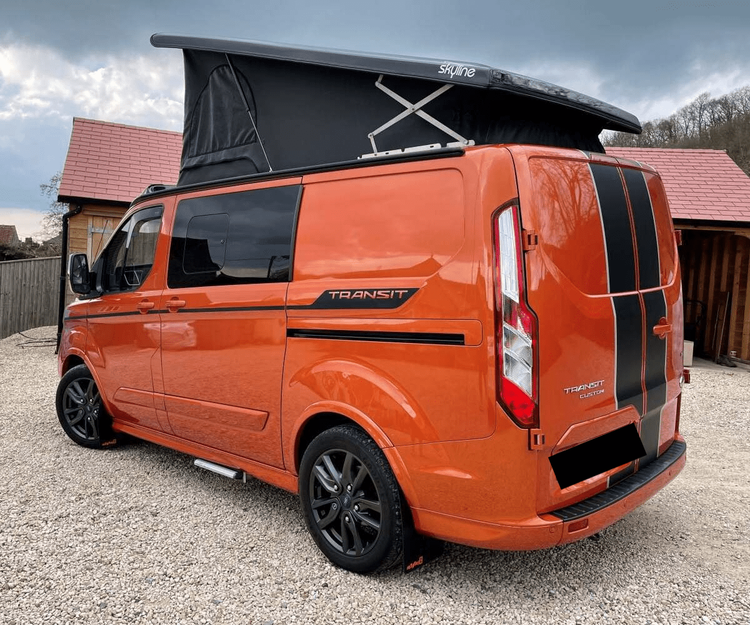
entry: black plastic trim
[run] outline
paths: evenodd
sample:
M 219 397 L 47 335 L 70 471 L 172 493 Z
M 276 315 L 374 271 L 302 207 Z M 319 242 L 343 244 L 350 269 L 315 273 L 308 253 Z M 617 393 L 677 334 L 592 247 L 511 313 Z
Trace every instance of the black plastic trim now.
M 672 466 L 686 453 L 686 443 L 679 441 L 674 441 L 670 447 L 660 456 L 650 464 L 606 490 L 578 503 L 548 513 L 567 522 L 593 514 L 627 497 L 650 482 Z
M 178 193 L 183 193 L 213 189 L 245 183 L 260 182 L 334 171 L 339 170 L 345 170 L 389 164 L 420 161 L 461 156 L 466 152 L 463 147 L 451 147 L 419 152 L 408 152 L 377 157 L 358 159 L 333 163 L 265 172 L 205 182 L 195 183 L 178 186 L 168 186 L 163 189 L 150 192 L 148 190 L 133 200 L 131 207 L 140 202 Z
M 366 341 L 379 342 L 388 342 L 414 344 L 444 345 L 465 346 L 465 336 L 461 334 L 439 333 L 405 332 L 391 332 L 369 331 L 309 329 L 287 329 L 287 337 L 292 338 L 323 339 L 332 340 Z

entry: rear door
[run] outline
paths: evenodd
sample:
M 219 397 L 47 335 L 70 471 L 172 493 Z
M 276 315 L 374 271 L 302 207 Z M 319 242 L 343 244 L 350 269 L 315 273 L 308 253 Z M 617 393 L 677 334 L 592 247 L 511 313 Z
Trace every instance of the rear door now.
M 679 276 L 674 235 L 661 181 L 653 170 L 602 155 L 590 156 L 577 152 L 566 157 L 525 153 L 516 159 L 519 175 L 523 228 L 538 236 L 525 255 L 530 305 L 539 318 L 539 394 L 540 428 L 547 441 L 539 463 L 541 509 L 552 509 L 580 496 L 583 490 L 601 490 L 655 459 L 673 440 L 681 369 L 681 310 Z M 636 423 L 647 456 L 616 470 L 561 490 L 547 457 L 629 423 Z

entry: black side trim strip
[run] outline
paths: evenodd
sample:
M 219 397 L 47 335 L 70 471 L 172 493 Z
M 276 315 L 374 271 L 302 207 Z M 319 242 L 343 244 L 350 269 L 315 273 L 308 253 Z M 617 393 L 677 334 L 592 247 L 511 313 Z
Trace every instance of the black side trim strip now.
M 307 329 L 287 329 L 288 338 L 297 338 L 363 341 L 440 345 L 465 345 L 465 336 L 461 334 L 437 333 L 405 332 L 390 332 L 366 331 Z
M 286 306 L 251 306 L 247 307 L 229 307 L 203 308 L 177 309 L 177 313 L 209 313 L 232 312 L 243 312 L 285 310 Z M 169 312 L 167 311 L 159 311 L 162 312 Z
M 683 456 L 686 450 L 686 443 L 679 441 L 674 441 L 670 447 L 658 458 L 650 464 L 606 490 L 578 503 L 549 513 L 567 522 L 593 514 L 627 497 L 650 482 L 668 469 Z
M 140 315 L 144 314 L 136 310 L 137 311 L 132 311 L 111 313 L 107 313 L 87 315 L 80 316 L 75 318 L 82 319 L 87 319 L 108 318 Z M 160 311 L 150 310 L 149 313 L 153 314 Z

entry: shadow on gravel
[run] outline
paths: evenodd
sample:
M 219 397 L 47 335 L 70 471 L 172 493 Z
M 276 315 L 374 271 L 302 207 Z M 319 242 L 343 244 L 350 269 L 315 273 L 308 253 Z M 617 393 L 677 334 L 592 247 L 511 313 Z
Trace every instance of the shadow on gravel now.
M 536 552 L 501 552 L 448 544 L 443 556 L 425 567 L 405 576 L 397 569 L 369 577 L 373 584 L 388 587 L 417 584 L 428 581 L 451 580 L 473 588 L 479 593 L 507 591 L 519 584 L 526 585 L 531 578 L 540 587 L 559 587 L 562 578 L 572 588 L 598 584 L 604 575 L 613 583 L 630 584 L 634 567 L 648 568 L 649 554 L 656 549 L 673 549 L 681 529 L 674 525 L 674 517 L 668 525 L 666 511 L 644 506 L 600 534 L 580 542 Z M 240 521 L 249 513 L 262 515 L 275 526 L 282 527 L 289 535 L 278 537 L 287 544 L 307 549 L 312 545 L 306 535 L 297 496 L 249 477 L 247 484 L 224 478 L 194 467 L 192 457 L 147 442 L 132 440 L 108 452 L 120 456 L 120 461 L 134 464 L 133 469 L 148 475 L 160 474 L 163 488 L 185 496 L 190 492 L 190 499 L 204 501 L 221 510 L 225 518 Z M 315 550 L 316 558 L 300 567 L 319 567 L 326 564 L 324 557 Z

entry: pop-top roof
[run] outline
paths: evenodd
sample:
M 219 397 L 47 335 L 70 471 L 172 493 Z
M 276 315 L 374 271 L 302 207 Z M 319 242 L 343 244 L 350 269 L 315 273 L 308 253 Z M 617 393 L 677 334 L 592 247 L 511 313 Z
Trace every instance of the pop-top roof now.
M 178 179 L 182 133 L 74 117 L 69 148 L 58 193 L 58 200 L 64 202 L 78 202 L 94 201 L 127 205 L 153 183 L 174 184 Z
M 155 47 L 183 49 L 185 62 L 185 128 L 179 185 L 263 172 L 334 164 L 405 149 L 507 143 L 523 143 L 603 151 L 597 135 L 604 129 L 638 133 L 642 130 L 636 117 L 616 107 L 564 88 L 481 64 L 276 45 L 265 43 L 155 34 L 150 40 Z
M 750 222 L 750 179 L 723 150 L 606 147 L 607 154 L 648 164 L 658 171 L 664 184 L 673 218 L 677 219 L 740 222 Z
M 216 52 L 367 72 L 377 74 L 425 79 L 441 83 L 470 85 L 474 87 L 506 91 L 580 110 L 601 118 L 605 129 L 636 133 L 641 133 L 641 126 L 637 117 L 612 105 L 591 97 L 550 83 L 511 72 L 476 63 L 393 55 L 377 55 L 369 53 L 311 47 L 288 46 L 254 41 L 207 38 L 162 34 L 154 34 L 151 38 L 152 45 L 159 48 L 172 48 Z

